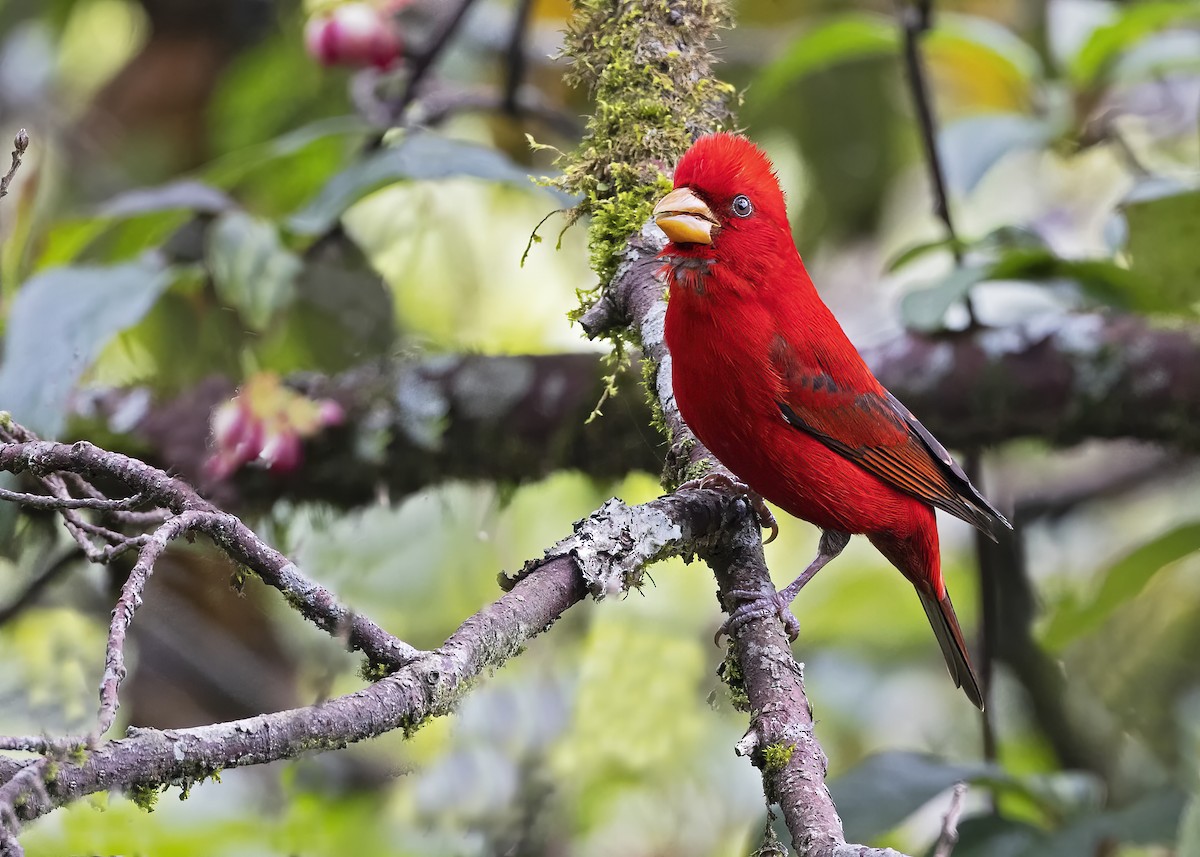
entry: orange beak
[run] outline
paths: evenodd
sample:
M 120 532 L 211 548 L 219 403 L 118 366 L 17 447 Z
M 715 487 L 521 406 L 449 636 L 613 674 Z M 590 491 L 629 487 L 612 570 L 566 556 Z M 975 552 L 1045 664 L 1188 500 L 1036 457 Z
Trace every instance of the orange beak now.
M 671 242 L 678 244 L 712 244 L 714 230 L 719 229 L 719 224 L 709 207 L 686 186 L 674 190 L 661 199 L 653 210 L 656 224 L 661 228 Z

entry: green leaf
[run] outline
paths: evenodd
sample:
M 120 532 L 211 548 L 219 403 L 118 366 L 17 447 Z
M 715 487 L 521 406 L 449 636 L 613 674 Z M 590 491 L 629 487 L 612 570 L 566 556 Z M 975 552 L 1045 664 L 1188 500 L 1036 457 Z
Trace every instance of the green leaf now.
M 274 224 L 239 211 L 234 211 L 220 216 L 209 230 L 207 254 L 208 265 L 218 297 L 225 303 L 237 309 L 242 318 L 252 330 L 264 331 L 278 313 L 292 302 L 295 292 L 295 281 L 302 267 L 300 259 L 283 246 Z
M 1122 206 L 1128 227 L 1127 251 L 1130 259 L 1130 268 L 1148 284 L 1148 288 L 1138 295 L 1137 308 L 1149 311 L 1188 311 L 1193 313 L 1200 309 L 1200 243 L 1197 239 L 1197 228 L 1200 223 L 1200 191 L 1190 191 L 1126 203 Z
M 173 271 L 160 260 L 154 258 L 111 267 L 67 267 L 51 269 L 30 279 L 18 292 L 9 315 L 0 375 L 0 407 L 11 412 L 15 419 L 45 436 L 55 436 L 63 426 L 67 402 L 78 379 L 114 336 L 140 320 L 172 281 Z
M 958 826 L 959 839 L 953 850 L 954 857 L 1024 857 L 1035 853 L 1034 846 L 1045 838 L 1045 834 L 1037 828 L 1027 823 L 1010 819 L 997 815 L 987 814 L 963 819 Z
M 1200 7 L 1192 0 L 1160 0 L 1156 2 L 1141 2 L 1124 6 L 1114 21 L 1108 25 L 1097 28 L 1069 64 L 1068 71 L 1072 79 L 1082 86 L 1100 85 L 1122 53 L 1152 33 L 1177 25 L 1200 20 Z
M 1172 844 L 1187 797 L 1176 788 L 1168 788 L 1144 796 L 1132 804 L 1121 809 L 1084 817 L 1069 824 L 1042 844 L 1036 853 L 1051 855 L 1087 855 L 1096 854 L 1102 843 L 1108 841 L 1117 844 L 1152 845 Z
M 996 767 L 983 764 L 952 764 L 929 755 L 909 752 L 886 752 L 871 756 L 830 783 L 829 788 L 835 804 L 843 820 L 848 841 L 868 842 L 893 829 L 930 800 L 960 781 L 974 781 L 1002 776 Z
M 531 175 L 497 150 L 424 133 L 407 135 L 397 146 L 376 152 L 335 175 L 307 205 L 289 219 L 287 226 L 298 234 L 314 235 L 326 232 L 350 206 L 372 192 L 393 183 L 405 180 L 433 180 L 457 177 L 470 177 L 531 187 Z
M 936 284 L 910 292 L 903 297 L 900 304 L 900 313 L 906 326 L 915 330 L 928 332 L 937 330 L 942 327 L 945 314 L 949 308 L 965 298 L 973 287 L 988 278 L 988 269 L 980 266 L 957 267 Z
M 935 240 L 917 243 L 906 248 L 886 263 L 886 270 L 890 273 L 894 273 L 914 261 L 932 252 L 940 250 L 952 250 L 957 246 L 960 250 L 966 247 L 965 242 L 947 237 Z
M 1145 543 L 1111 566 L 1100 575 L 1093 598 L 1087 604 L 1069 600 L 1060 605 L 1044 632 L 1043 639 L 1046 646 L 1053 650 L 1059 650 L 1080 636 L 1094 629 L 1119 607 L 1136 596 L 1160 570 L 1200 549 L 1200 523 L 1193 523 L 1176 528 Z
M 304 268 L 296 282 L 296 300 L 289 311 L 286 324 L 279 325 L 259 351 L 263 366 L 281 373 L 318 369 L 328 373 L 338 372 L 392 352 L 395 344 L 395 311 L 391 290 L 350 239 L 342 235 L 335 241 L 324 242 L 319 251 L 306 257 Z
M 1175 857 L 1200 857 L 1200 797 L 1192 796 L 1188 802 L 1180 822 Z
M 898 51 L 900 42 L 897 27 L 893 19 L 883 16 L 860 13 L 850 13 L 830 18 L 806 31 L 790 45 L 786 52 L 763 70 L 755 88 L 760 90 L 755 100 L 770 101 L 779 96 L 786 86 L 797 79 L 842 63 L 895 55 Z

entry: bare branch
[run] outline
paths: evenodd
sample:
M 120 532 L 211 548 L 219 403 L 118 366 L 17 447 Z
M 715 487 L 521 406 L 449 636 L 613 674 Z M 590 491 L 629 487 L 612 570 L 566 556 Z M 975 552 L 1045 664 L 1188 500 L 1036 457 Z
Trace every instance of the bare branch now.
M 0 469 L 16 473 L 27 471 L 51 479 L 58 472 L 74 473 L 88 480 L 103 478 L 117 481 L 152 503 L 179 515 L 189 511 L 206 513 L 194 529 L 212 538 L 224 551 L 282 593 L 303 616 L 335 637 L 346 637 L 350 649 L 363 651 L 373 662 L 390 667 L 399 667 L 417 655 L 417 650 L 340 604 L 329 591 L 305 577 L 291 561 L 263 542 L 236 517 L 223 512 L 199 496 L 188 484 L 133 458 L 102 450 L 85 441 L 70 445 L 41 441 L 28 441 L 16 443 L 0 443 Z M 77 514 L 67 509 L 63 516 Z
M 623 556 L 594 553 L 560 543 L 542 560 L 527 567 L 508 593 L 464 622 L 436 651 L 422 653 L 391 675 L 358 692 L 317 705 L 197 728 L 170 730 L 135 729 L 124 739 L 102 743 L 79 760 L 68 754 L 57 760 L 54 781 L 43 784 L 41 768 L 30 765 L 8 770 L 9 781 L 0 788 L 0 815 L 5 806 L 26 822 L 68 802 L 99 790 L 192 783 L 219 769 L 260 764 L 313 751 L 331 749 L 397 729 L 412 729 L 430 718 L 451 712 L 462 692 L 483 672 L 500 666 L 588 594 L 581 569 L 589 564 L 605 577 L 622 564 Z M 615 503 L 580 523 L 576 531 L 589 533 L 589 543 L 633 543 L 648 529 L 662 534 L 655 559 L 692 551 L 728 523 L 735 506 L 712 491 L 690 491 L 631 508 Z M 197 531 L 209 524 L 203 515 L 187 518 Z
M 137 561 L 122 588 L 120 596 L 113 610 L 105 657 L 105 667 L 100 689 L 100 707 L 95 737 L 103 736 L 113 724 L 119 705 L 118 690 L 126 674 L 124 659 L 124 646 L 125 636 L 137 609 L 142 603 L 142 595 L 158 560 L 170 541 L 189 531 L 198 529 L 205 524 L 212 524 L 213 513 L 188 510 L 169 520 L 158 528 L 146 541 L 141 550 Z
M 968 788 L 966 783 L 960 782 L 954 786 L 950 804 L 944 817 L 941 831 L 932 851 L 932 857 L 949 857 L 958 841 L 958 823 L 962 813 Z
M 0 198 L 7 195 L 9 186 L 22 162 L 22 158 L 29 146 L 29 136 L 23 127 L 16 135 L 13 141 L 12 162 L 7 174 L 0 178 Z
M 141 503 L 142 498 L 138 495 L 123 499 L 112 499 L 92 497 L 81 498 L 63 497 L 18 492 L 0 488 L 0 500 L 5 500 L 40 509 L 52 510 L 65 509 L 83 509 L 109 511 L 130 510 Z

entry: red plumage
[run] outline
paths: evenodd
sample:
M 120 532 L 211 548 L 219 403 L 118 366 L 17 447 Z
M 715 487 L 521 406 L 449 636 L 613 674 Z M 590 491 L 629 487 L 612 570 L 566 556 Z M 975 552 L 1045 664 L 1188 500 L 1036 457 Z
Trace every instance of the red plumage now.
M 944 653 L 951 675 L 980 708 L 983 699 L 942 577 L 934 505 L 954 514 L 993 535 L 1008 522 L 978 493 L 943 448 L 875 378 L 815 290 L 791 237 L 783 195 L 768 159 L 742 136 L 720 134 L 699 139 L 677 165 L 674 192 L 656 207 L 657 220 L 671 240 L 661 255 L 670 292 L 664 335 L 671 355 L 674 393 L 684 421 L 726 468 L 767 500 L 833 535 L 863 533 L 915 586 Z M 844 541 L 820 557 L 808 576 L 839 551 Z

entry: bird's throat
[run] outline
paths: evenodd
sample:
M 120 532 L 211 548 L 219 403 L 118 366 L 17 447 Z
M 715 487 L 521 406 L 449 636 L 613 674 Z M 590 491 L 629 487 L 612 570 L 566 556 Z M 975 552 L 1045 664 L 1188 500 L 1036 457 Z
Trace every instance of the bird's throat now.
M 668 270 L 669 284 L 676 288 L 684 289 L 696 295 L 701 296 L 706 294 L 709 277 L 715 260 L 710 258 L 684 255 L 676 255 L 668 253 L 662 256 Z

